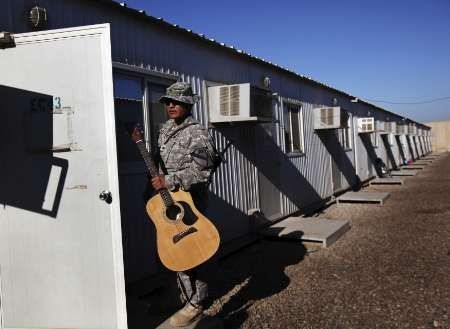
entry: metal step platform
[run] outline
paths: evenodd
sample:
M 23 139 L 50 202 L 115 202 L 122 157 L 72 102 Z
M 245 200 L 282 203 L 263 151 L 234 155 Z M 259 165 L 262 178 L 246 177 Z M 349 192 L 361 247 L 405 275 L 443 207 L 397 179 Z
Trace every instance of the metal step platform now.
M 417 171 L 413 170 L 399 170 L 397 171 L 391 171 L 391 176 L 415 176 L 417 173 Z
M 274 224 L 262 231 L 263 236 L 274 238 L 296 239 L 307 242 L 320 242 L 324 248 L 328 247 L 335 242 L 351 228 L 351 222 L 347 220 L 341 220 L 317 218 L 290 217 Z
M 402 185 L 404 184 L 404 180 L 400 178 L 390 177 L 384 177 L 380 178 L 376 178 L 371 181 L 370 180 L 370 185 Z
M 356 192 L 350 191 L 338 197 L 336 200 L 338 204 L 343 203 L 378 203 L 382 206 L 384 202 L 391 194 L 387 192 L 361 192 L 363 191 Z

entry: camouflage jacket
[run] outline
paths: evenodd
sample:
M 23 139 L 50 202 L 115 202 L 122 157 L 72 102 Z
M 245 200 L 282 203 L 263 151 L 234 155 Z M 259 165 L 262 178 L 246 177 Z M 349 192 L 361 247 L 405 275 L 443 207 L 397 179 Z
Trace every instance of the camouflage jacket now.
M 206 185 L 209 180 L 214 168 L 214 163 L 217 153 L 211 138 L 207 131 L 195 120 L 190 116 L 185 119 L 183 123 L 177 126 L 173 120 L 168 120 L 161 129 L 159 134 L 158 143 L 160 156 L 165 168 L 165 177 L 167 188 L 173 190 L 179 187 L 184 190 L 190 190 L 193 185 L 200 184 Z

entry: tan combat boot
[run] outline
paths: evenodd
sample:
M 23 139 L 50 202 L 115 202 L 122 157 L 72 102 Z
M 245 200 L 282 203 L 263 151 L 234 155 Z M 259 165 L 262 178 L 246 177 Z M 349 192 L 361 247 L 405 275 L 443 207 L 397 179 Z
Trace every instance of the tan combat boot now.
M 171 317 L 169 321 L 171 326 L 178 327 L 182 327 L 190 325 L 192 323 L 203 315 L 203 308 L 200 306 L 195 306 L 188 303 L 183 308 L 178 311 L 173 315 Z

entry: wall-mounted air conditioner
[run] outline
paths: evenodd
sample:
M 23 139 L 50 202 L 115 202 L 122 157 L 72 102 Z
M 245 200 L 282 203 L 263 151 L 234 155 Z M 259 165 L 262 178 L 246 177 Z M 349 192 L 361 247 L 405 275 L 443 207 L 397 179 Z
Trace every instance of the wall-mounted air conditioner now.
M 392 134 L 396 134 L 397 132 L 397 126 L 396 122 L 390 121 L 389 121 L 385 123 L 385 129 L 387 133 Z
M 367 117 L 365 118 L 358 118 L 357 123 L 358 134 L 359 133 L 370 133 L 374 132 L 376 128 L 375 125 L 375 119 L 372 117 Z
M 378 121 L 377 119 L 375 128 L 378 133 L 383 134 L 387 134 L 390 132 L 387 129 L 387 122 L 379 120 Z
M 208 87 L 209 113 L 210 122 L 215 123 L 225 122 L 248 121 L 273 121 L 273 102 L 272 93 L 253 87 L 248 83 L 243 84 L 227 85 Z
M 413 124 L 409 124 L 408 127 L 408 134 L 411 135 L 416 135 L 417 133 L 417 126 Z
M 408 134 L 408 128 L 407 124 L 403 124 L 399 123 L 397 125 L 396 134 L 399 135 L 404 135 Z
M 314 129 L 317 130 L 333 129 L 346 128 L 348 125 L 348 114 L 343 110 L 339 107 L 319 107 L 313 109 L 314 125 Z

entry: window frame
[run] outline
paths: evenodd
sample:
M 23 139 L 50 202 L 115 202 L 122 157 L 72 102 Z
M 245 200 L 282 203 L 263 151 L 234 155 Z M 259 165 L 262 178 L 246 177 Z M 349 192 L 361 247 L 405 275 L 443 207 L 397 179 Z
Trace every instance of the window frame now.
M 347 120 L 347 127 L 339 129 L 339 141 L 344 151 L 351 151 L 353 148 L 352 136 L 353 118 L 353 114 L 350 112 L 345 110 L 341 110 L 344 111 L 348 115 Z
M 306 152 L 305 147 L 304 120 L 303 111 L 303 104 L 299 101 L 294 99 L 286 98 L 282 98 L 283 118 L 284 142 L 284 150 L 286 155 L 290 157 L 301 156 L 305 155 Z M 298 109 L 297 113 L 298 117 L 298 135 L 299 143 L 300 150 L 293 150 L 294 146 L 292 132 L 292 124 L 293 122 L 292 117 L 293 111 L 291 111 L 292 107 Z M 288 135 L 291 142 L 288 146 L 288 140 L 286 140 L 286 135 Z
M 151 138 L 150 131 L 151 127 L 150 108 L 150 97 L 149 84 L 160 84 L 169 86 L 179 80 L 179 76 L 173 74 L 161 72 L 118 62 L 113 62 L 113 73 L 115 73 L 127 76 L 141 79 L 141 83 L 143 92 L 143 101 L 142 110 L 143 114 L 144 136 L 147 149 L 150 149 L 151 145 Z
M 118 62 L 113 62 L 113 75 L 120 75 L 132 78 L 139 79 L 141 83 L 143 96 L 141 113 L 143 120 L 143 126 L 145 143 L 148 150 L 151 150 L 151 136 L 150 131 L 151 127 L 150 108 L 150 97 L 149 84 L 153 83 L 155 84 L 170 85 L 178 81 L 180 79 L 177 75 L 155 71 L 148 69 Z M 139 173 L 146 169 L 142 165 L 142 161 L 131 161 L 129 162 L 119 163 L 119 174 Z

